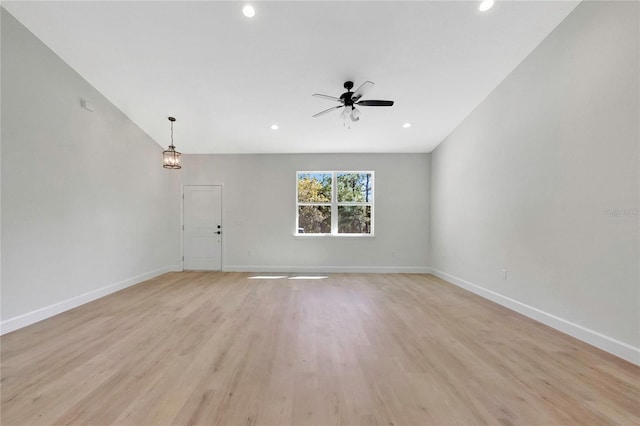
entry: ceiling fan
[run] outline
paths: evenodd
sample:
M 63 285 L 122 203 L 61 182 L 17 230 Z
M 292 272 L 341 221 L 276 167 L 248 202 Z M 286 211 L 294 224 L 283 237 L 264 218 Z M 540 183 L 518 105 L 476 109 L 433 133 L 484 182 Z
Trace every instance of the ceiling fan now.
M 383 100 L 361 100 L 362 96 L 372 87 L 374 86 L 374 83 L 370 81 L 366 81 L 360 85 L 355 92 L 350 92 L 354 85 L 353 81 L 346 81 L 343 86 L 348 91 L 339 96 L 339 98 L 321 94 L 313 94 L 313 96 L 337 102 L 340 104 L 313 115 L 313 117 L 318 117 L 340 108 L 344 108 L 341 114 L 341 118 L 345 120 L 349 118 L 354 122 L 360 120 L 360 112 L 355 106 L 392 106 L 395 101 Z

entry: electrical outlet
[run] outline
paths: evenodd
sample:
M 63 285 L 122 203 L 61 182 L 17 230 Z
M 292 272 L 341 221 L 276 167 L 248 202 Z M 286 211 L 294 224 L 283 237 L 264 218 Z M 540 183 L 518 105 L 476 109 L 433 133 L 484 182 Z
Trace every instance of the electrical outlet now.
M 394 258 L 396 257 L 396 251 L 392 251 L 391 253 L 391 257 Z
M 501 276 L 503 280 L 507 280 L 508 272 L 508 270 L 506 269 L 502 269 L 501 272 Z

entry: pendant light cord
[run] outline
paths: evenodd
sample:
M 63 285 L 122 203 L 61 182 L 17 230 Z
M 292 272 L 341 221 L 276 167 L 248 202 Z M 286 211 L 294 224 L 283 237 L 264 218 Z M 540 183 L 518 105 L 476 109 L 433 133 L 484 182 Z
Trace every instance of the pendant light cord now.
M 171 147 L 176 148 L 174 147 L 173 136 L 173 121 L 170 121 L 171 125 L 170 124 L 171 132 Z

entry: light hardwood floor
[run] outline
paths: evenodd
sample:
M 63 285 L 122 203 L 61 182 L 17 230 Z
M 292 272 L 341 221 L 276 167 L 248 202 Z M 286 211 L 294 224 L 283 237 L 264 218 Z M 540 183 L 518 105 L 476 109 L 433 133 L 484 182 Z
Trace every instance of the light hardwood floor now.
M 170 273 L 2 337 L 1 425 L 49 424 L 150 425 L 181 424 L 232 425 L 331 425 L 576 424 L 640 424 L 640 368 L 562 334 L 429 275 L 379 274 L 333 274 L 326 280 L 252 280 L 249 273 Z

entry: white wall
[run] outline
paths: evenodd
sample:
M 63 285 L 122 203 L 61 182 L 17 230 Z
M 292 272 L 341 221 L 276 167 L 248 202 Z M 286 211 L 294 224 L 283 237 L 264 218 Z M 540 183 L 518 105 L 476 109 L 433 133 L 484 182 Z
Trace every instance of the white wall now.
M 431 254 L 433 269 L 441 276 L 637 363 L 640 343 L 639 209 L 639 42 L 637 2 L 588 2 L 581 3 L 432 154 Z M 609 217 L 608 210 L 621 211 L 622 217 Z M 508 280 L 502 280 L 500 270 L 508 268 Z
M 425 271 L 428 264 L 429 188 L 430 154 L 314 154 L 310 155 L 186 155 L 184 161 L 184 184 L 223 184 L 223 270 L 270 271 L 365 271 L 412 272 Z M 373 170 L 375 174 L 375 238 L 332 237 L 318 238 L 294 237 L 296 208 L 295 204 L 296 170 Z
M 179 263 L 180 175 L 161 167 L 162 148 L 3 9 L 2 14 L 2 124 L 2 185 L 2 247 L 1 304 L 2 332 L 7 332 L 165 271 Z M 81 97 L 95 105 L 95 112 L 90 112 L 80 107 Z

